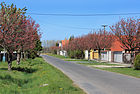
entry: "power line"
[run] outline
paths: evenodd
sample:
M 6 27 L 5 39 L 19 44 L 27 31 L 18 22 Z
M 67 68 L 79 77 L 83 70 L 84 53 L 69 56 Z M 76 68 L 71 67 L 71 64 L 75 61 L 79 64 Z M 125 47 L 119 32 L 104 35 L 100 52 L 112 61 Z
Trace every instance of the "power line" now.
M 108 14 L 67 14 L 53 13 L 26 13 L 32 15 L 36 15 L 49 16 L 111 16 L 124 15 L 139 15 L 140 13 L 114 13 L 110 14 L 112 13 Z
M 86 27 L 74 26 L 69 26 L 60 24 L 48 23 L 50 25 L 61 27 L 65 28 L 78 29 L 79 29 L 92 30 L 94 28 Z

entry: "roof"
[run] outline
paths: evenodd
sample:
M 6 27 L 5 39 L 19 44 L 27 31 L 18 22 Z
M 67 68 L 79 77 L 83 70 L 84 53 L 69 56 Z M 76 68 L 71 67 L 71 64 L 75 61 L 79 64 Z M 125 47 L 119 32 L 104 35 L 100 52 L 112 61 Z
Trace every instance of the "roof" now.
M 124 49 L 120 47 L 123 45 L 121 44 L 116 38 L 112 44 L 111 49 L 110 47 L 111 51 L 124 51 Z
M 64 47 L 68 42 L 69 44 L 69 40 L 62 40 L 62 47 Z

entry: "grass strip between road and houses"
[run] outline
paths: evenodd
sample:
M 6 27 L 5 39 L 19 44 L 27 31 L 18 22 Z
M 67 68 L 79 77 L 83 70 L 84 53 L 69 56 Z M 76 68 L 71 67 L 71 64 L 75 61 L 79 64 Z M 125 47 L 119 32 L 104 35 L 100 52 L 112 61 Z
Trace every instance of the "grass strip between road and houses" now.
M 92 63 L 79 63 L 77 64 L 89 65 L 101 65 L 114 66 L 121 66 L 118 64 L 111 64 L 113 63 L 109 64 L 111 63 L 106 63 L 104 62 L 100 63 L 96 61 L 89 61 Z
M 126 67 L 122 68 L 124 67 L 120 68 L 122 67 L 118 68 L 112 67 L 114 68 L 97 68 L 99 69 L 108 71 L 122 74 L 134 77 L 139 78 L 140 78 L 140 70 L 135 70 L 132 68 L 126 68 L 128 67 L 124 68 Z
M 20 65 L 17 65 L 15 61 L 13 62 L 12 71 L 8 71 L 7 68 L 7 63 L 5 62 L 0 63 L 0 94 L 85 94 L 82 90 L 75 85 L 73 83 L 69 78 L 60 71 L 54 67 L 47 63 L 41 58 L 40 57 L 38 58 L 32 59 L 22 60 Z
M 49 53 L 45 53 L 45 55 L 51 56 L 61 59 L 65 60 L 70 59 L 72 58 L 68 57 L 67 57 L 55 54 Z
M 77 64 L 81 64 L 95 68 L 107 71 L 118 73 L 126 75 L 135 77 L 140 78 L 140 70 L 134 70 L 133 68 L 127 67 L 112 67 L 115 66 L 120 66 L 120 64 L 111 64 L 107 63 L 103 62 L 105 63 L 99 63 L 95 62 L 93 63 L 79 63 Z M 103 65 L 108 66 L 113 66 L 111 67 L 107 67 L 109 68 L 105 67 L 101 68 L 95 66 L 97 65 Z M 92 65 L 96 65 L 94 66 Z
M 81 59 L 76 59 L 72 58 L 59 55 L 50 53 L 45 53 L 45 55 L 51 56 L 61 59 L 65 61 L 87 61 L 89 60 Z

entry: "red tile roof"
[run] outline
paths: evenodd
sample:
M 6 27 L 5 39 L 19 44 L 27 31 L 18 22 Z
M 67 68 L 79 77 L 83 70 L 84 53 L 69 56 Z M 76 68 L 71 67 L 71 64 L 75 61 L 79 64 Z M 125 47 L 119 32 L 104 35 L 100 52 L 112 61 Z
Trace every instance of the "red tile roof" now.
M 116 39 L 115 40 L 112 44 L 111 49 L 110 47 L 111 51 L 124 51 L 124 49 L 120 47 L 123 45 Z
M 62 47 L 64 47 L 68 42 L 69 44 L 69 40 L 62 40 Z

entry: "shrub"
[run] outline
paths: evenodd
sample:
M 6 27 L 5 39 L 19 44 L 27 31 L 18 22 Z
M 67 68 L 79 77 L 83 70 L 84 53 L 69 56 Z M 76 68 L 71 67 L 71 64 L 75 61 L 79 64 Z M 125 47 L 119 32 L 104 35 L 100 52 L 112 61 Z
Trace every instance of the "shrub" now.
M 35 59 L 33 58 L 37 57 L 37 51 L 33 50 L 28 50 L 27 53 L 27 57 L 30 58 Z
M 72 58 L 81 59 L 85 58 L 84 57 L 84 52 L 80 50 L 72 50 L 74 51 L 70 50 L 68 52 L 68 56 Z
M 51 50 L 52 55 L 53 54 L 57 54 L 57 50 Z
M 71 58 L 72 58 L 76 57 L 74 55 L 74 51 L 69 50 L 68 52 L 68 56 Z
M 140 52 L 136 57 L 134 61 L 134 69 L 139 70 L 140 70 Z

